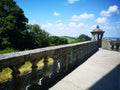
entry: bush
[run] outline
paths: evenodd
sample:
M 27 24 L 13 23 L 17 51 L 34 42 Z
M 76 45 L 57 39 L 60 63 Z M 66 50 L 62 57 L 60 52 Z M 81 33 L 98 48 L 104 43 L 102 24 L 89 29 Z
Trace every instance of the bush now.
M 13 52 L 17 51 L 19 51 L 12 48 L 7 48 L 3 50 L 0 50 L 0 54 Z

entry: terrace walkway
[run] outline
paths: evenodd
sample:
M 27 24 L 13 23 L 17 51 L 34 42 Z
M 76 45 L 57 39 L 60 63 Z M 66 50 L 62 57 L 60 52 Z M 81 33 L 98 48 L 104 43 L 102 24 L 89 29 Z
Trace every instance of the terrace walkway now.
M 60 81 L 55 85 L 48 90 L 120 90 L 120 52 L 111 51 L 100 49 L 98 49 L 100 50 L 96 53 L 85 62 L 72 72 Z

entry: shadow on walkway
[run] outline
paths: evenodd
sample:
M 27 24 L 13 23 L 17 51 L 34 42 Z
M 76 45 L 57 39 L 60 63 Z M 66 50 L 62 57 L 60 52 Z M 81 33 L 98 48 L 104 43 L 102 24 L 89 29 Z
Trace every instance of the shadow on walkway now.
M 87 90 L 120 90 L 120 64 L 117 66 L 111 71 L 101 79 L 97 82 L 91 87 Z

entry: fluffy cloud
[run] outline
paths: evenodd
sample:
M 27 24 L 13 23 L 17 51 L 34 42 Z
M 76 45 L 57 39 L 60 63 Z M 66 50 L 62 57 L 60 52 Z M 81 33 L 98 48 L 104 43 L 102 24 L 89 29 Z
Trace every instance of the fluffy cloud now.
M 80 0 L 68 0 L 68 3 L 71 4 L 72 4 L 79 1 Z
M 118 7 L 117 5 L 112 5 L 114 6 L 110 6 L 107 11 L 103 10 L 101 11 L 100 15 L 105 16 L 111 16 L 111 14 L 116 13 L 118 13 L 119 12 Z
M 61 14 L 57 12 L 54 12 L 53 15 L 55 16 L 59 16 Z
M 59 30 L 64 30 L 66 27 L 67 26 L 62 23 L 59 23 L 55 25 L 55 29 L 56 28 Z
M 70 22 L 66 24 L 59 22 L 61 23 L 57 23 L 55 24 L 49 23 L 42 25 L 41 26 L 42 29 L 44 29 L 52 35 L 63 36 L 76 36 L 74 37 L 81 35 L 79 34 L 84 34 L 82 33 L 90 35 L 90 30 L 93 30 L 90 28 L 91 26 L 86 25 L 83 23 Z
M 52 23 L 49 23 L 41 25 L 42 28 L 47 29 L 51 28 L 53 25 Z
M 78 28 L 84 27 L 84 23 L 80 23 L 78 24 L 74 22 L 70 22 L 68 25 L 68 27 L 73 28 L 80 29 Z
M 90 31 L 94 30 L 96 27 L 96 25 L 89 25 L 82 23 L 70 22 L 66 24 L 62 23 L 57 23 L 55 24 L 49 23 L 42 25 L 41 26 L 42 29 L 44 29 L 52 35 L 63 36 L 72 36 L 77 37 L 81 34 L 86 34 L 90 36 L 91 36 L 91 35 Z M 101 29 L 105 31 L 104 37 L 117 36 L 115 35 L 119 36 L 120 35 L 120 31 L 117 31 L 120 29 L 119 24 L 120 26 L 120 23 L 118 22 L 113 24 L 115 24 L 115 26 L 113 25 L 105 24 L 100 26 Z
M 107 20 L 108 19 L 104 17 L 100 17 L 96 19 L 97 23 L 105 23 Z
M 94 14 L 90 14 L 84 13 L 85 14 L 81 14 L 77 16 L 78 15 L 74 15 L 71 17 L 71 21 L 79 21 L 83 19 L 88 19 L 94 17 Z
M 62 20 L 58 20 L 55 22 L 59 23 L 63 21 Z
M 52 35 L 63 36 L 70 36 L 77 37 L 81 34 L 85 34 L 91 36 L 91 33 L 90 32 L 96 28 L 96 24 L 90 25 L 85 23 L 71 22 L 64 24 L 66 23 L 59 22 L 61 23 L 52 24 L 54 23 L 48 23 L 41 25 L 41 28 L 44 29 Z M 100 28 L 104 31 L 105 31 L 104 37 L 115 37 L 120 35 L 120 21 L 116 22 L 112 24 L 104 23 L 104 24 L 103 26 L 100 22 Z

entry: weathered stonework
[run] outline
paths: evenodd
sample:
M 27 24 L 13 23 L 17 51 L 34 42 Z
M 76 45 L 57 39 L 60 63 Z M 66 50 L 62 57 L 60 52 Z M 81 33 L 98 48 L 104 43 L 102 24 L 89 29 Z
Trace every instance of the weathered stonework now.
M 1 87 L 0 86 L 0 90 L 25 90 L 28 84 L 31 88 L 35 87 L 39 88 L 48 83 L 52 82 L 56 77 L 69 71 L 74 65 L 78 65 L 86 58 L 90 56 L 98 50 L 98 42 L 96 41 L 86 41 L 88 42 L 84 42 L 72 44 L 63 45 L 50 47 L 42 48 L 31 50 L 18 52 L 5 54 L 1 54 L 0 57 L 0 69 L 2 72 L 2 68 L 7 68 L 7 67 L 11 68 L 13 72 L 11 74 L 13 77 L 14 78 L 10 81 L 14 83 L 12 85 L 11 87 L 13 88 L 9 88 L 5 86 Z M 27 75 L 28 74 L 21 76 L 20 77 L 20 73 L 19 69 L 21 65 L 22 66 L 26 61 L 30 61 L 32 65 L 31 67 L 32 71 Z M 37 70 L 37 63 L 42 59 L 44 59 L 43 64 L 44 64 L 43 69 L 39 70 Z M 54 58 L 53 63 L 50 67 L 48 64 L 48 58 Z M 25 76 L 26 78 L 26 80 L 21 79 Z M 26 81 L 27 79 L 28 83 L 27 83 L 23 81 Z M 4 83 L 0 83 L 1 86 Z M 18 85 L 16 88 L 16 84 Z

